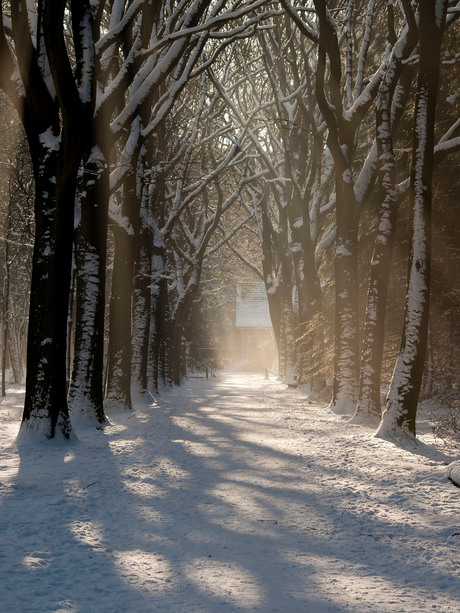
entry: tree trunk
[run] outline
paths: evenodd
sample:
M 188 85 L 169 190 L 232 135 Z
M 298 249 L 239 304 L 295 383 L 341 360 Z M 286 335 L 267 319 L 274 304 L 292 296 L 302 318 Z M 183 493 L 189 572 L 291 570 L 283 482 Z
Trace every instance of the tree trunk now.
M 311 352 L 306 346 L 300 351 L 300 343 L 297 342 L 299 335 L 322 310 L 322 294 L 316 266 L 314 246 L 310 237 L 310 224 L 307 206 L 301 207 L 298 201 L 296 206 L 290 207 L 290 223 L 292 242 L 292 256 L 297 290 L 298 310 L 298 318 L 295 335 L 295 342 L 298 349 L 295 350 L 299 381 L 306 382 L 308 371 L 312 371 L 311 364 Z M 299 199 L 298 195 L 294 195 L 293 200 Z
M 292 300 L 292 284 L 289 279 L 284 278 L 281 282 L 280 293 L 281 308 L 280 321 L 280 344 L 283 357 L 283 371 L 280 367 L 280 375 L 285 383 L 290 383 L 294 381 L 296 361 L 294 350 L 294 343 L 295 317 Z M 288 270 L 285 275 L 284 271 L 281 277 L 290 276 Z
M 148 236 L 144 231 L 140 237 L 140 246 L 138 250 L 135 267 L 134 287 L 133 298 L 133 342 L 132 375 L 133 389 L 134 393 L 141 398 L 145 397 L 148 389 L 148 358 L 151 318 L 151 293 L 150 289 L 151 281 L 151 274 L 150 265 L 151 259 Z
M 172 381 L 171 370 L 171 327 L 167 288 L 167 281 L 162 272 L 164 269 L 164 262 L 161 255 L 155 255 L 153 258 L 153 266 L 157 279 L 152 274 L 152 290 L 151 294 L 152 316 L 150 327 L 149 360 L 149 387 L 154 393 L 158 392 L 160 383 L 164 385 L 171 385 Z
M 378 425 L 381 417 L 381 403 L 380 396 L 381 374 L 385 327 L 385 317 L 389 278 L 399 197 L 396 184 L 396 167 L 393 152 L 391 120 L 391 104 L 390 91 L 382 94 L 383 100 L 378 100 L 376 113 L 377 135 L 377 146 L 379 154 L 379 183 L 382 199 L 379 215 L 379 224 L 371 264 L 361 361 L 361 368 L 359 386 L 359 398 L 354 417 L 356 421 L 363 420 Z
M 334 412 L 345 414 L 353 413 L 358 397 L 359 348 L 358 343 L 358 273 L 357 268 L 358 262 L 357 211 L 351 180 L 351 168 L 341 169 L 340 166 L 336 172 L 336 214 L 337 224 L 334 268 L 335 290 L 335 348 L 333 394 L 330 407 Z
M 333 19 L 329 12 L 325 0 L 314 0 L 320 24 L 318 58 L 316 74 L 316 92 L 319 108 L 328 127 L 328 146 L 334 161 L 336 192 L 336 241 L 334 267 L 335 293 L 335 347 L 333 392 L 330 407 L 335 413 L 353 413 L 358 397 L 358 374 L 359 370 L 358 339 L 358 246 L 358 209 L 354 192 L 352 163 L 358 120 L 363 114 L 372 96 L 368 95 L 366 104 L 361 105 L 360 112 L 352 118 L 352 113 L 345 114 L 343 109 L 342 72 L 341 52 Z M 330 93 L 330 102 L 326 96 L 326 92 Z M 327 59 L 329 59 L 328 71 L 326 71 Z M 324 82 L 328 72 L 328 84 Z
M 141 188 L 138 184 L 138 168 L 140 148 L 139 135 L 139 121 L 132 126 L 132 136 L 137 137 L 136 145 L 130 159 L 130 169 L 123 181 L 121 216 L 113 223 L 113 232 L 115 248 L 110 301 L 109 329 L 108 372 L 106 395 L 106 406 L 114 409 L 122 409 L 129 410 L 133 409 L 131 394 L 132 366 L 132 313 L 134 280 L 134 265 L 140 226 L 140 216 Z
M 424 399 L 431 399 L 433 396 L 434 385 L 433 372 L 434 368 L 433 355 L 432 339 L 431 330 L 428 330 L 427 347 L 426 369 L 425 378 L 425 382 L 422 397 Z
M 71 277 L 75 184 L 72 180 L 64 182 L 58 195 L 56 182 L 58 174 L 58 147 L 42 141 L 40 154 L 34 159 L 36 192 L 35 207 L 36 224 L 30 302 L 25 403 L 20 436 L 24 436 L 26 432 L 36 432 L 40 437 L 53 438 L 58 434 L 69 439 L 72 432 L 68 411 L 66 381 L 67 318 Z
M 6 225 L 6 235 L 3 244 L 3 277 L 2 300 L 2 355 L 1 359 L 2 381 L 2 397 L 6 397 L 6 376 L 8 348 L 9 326 L 10 311 L 9 307 L 10 301 L 10 274 L 9 251 L 9 245 L 11 226 L 11 199 L 8 205 Z
M 428 331 L 431 258 L 431 215 L 433 159 L 434 155 L 434 128 L 439 75 L 440 54 L 448 0 L 419 0 L 419 41 L 420 55 L 415 115 L 410 197 L 411 203 L 411 241 L 404 325 L 400 351 L 391 382 L 386 408 L 376 435 L 382 438 L 397 438 L 403 435 L 413 438 L 416 434 L 416 418 L 418 401 L 423 372 Z
M 110 301 L 109 329 L 108 374 L 106 396 L 106 404 L 108 408 L 129 410 L 133 409 L 131 398 L 131 359 L 132 355 L 131 344 L 131 335 L 132 327 L 131 323 L 132 305 L 134 238 L 125 228 L 114 226 L 113 231 L 115 242 L 115 250 Z
M 408 66 L 403 71 L 404 62 L 410 55 L 417 44 L 418 34 L 413 15 L 409 13 L 408 20 L 409 26 L 402 41 L 394 46 L 385 77 L 381 84 L 376 102 L 376 140 L 379 163 L 379 195 L 382 200 L 379 213 L 379 222 L 371 264 L 365 323 L 361 359 L 361 368 L 359 390 L 359 398 L 354 419 L 358 421 L 364 420 L 377 426 L 381 418 L 381 401 L 380 397 L 381 375 L 385 328 L 385 321 L 388 287 L 399 198 L 396 182 L 396 167 L 393 149 L 393 134 L 404 109 L 412 83 L 412 70 Z M 395 91 L 398 83 L 400 83 L 396 96 Z
M 87 137 L 85 126 L 93 112 L 93 67 L 91 60 L 94 49 L 92 35 L 91 6 L 88 0 L 74 1 L 69 4 L 64 0 L 53 2 L 39 2 L 37 7 L 38 18 L 34 24 L 29 21 L 30 6 L 22 2 L 11 2 L 11 23 L 15 57 L 11 56 L 12 48 L 7 44 L 2 24 L 0 28 L 0 41 L 2 66 L 11 80 L 13 67 L 18 70 L 22 83 L 16 88 L 6 79 L 3 84 L 19 111 L 27 137 L 34 169 L 35 189 L 35 237 L 30 298 L 25 402 L 20 437 L 30 433 L 51 439 L 58 435 L 68 439 L 72 433 L 67 404 L 67 322 L 71 282 L 74 211 L 77 173 Z M 65 38 L 68 34 L 66 11 L 70 11 L 74 52 L 70 62 Z M 80 90 L 83 71 L 85 75 L 86 92 Z M 36 47 L 32 41 L 36 37 Z
M 133 392 L 141 399 L 145 397 L 148 391 L 149 350 L 150 328 L 152 324 L 151 286 L 152 282 L 152 259 L 153 237 L 148 222 L 148 207 L 147 188 L 144 188 L 144 194 L 142 198 L 138 239 L 136 243 L 137 247 L 134 264 L 133 313 L 132 356 L 132 384 Z
M 81 199 L 81 216 L 76 245 L 76 301 L 75 344 L 72 376 L 69 393 L 69 401 L 72 418 L 99 424 L 105 423 L 103 374 L 104 370 L 104 336 L 107 224 L 108 197 L 108 166 L 104 155 L 98 146 L 94 145 L 84 163 L 83 180 L 84 187 Z
M 381 206 L 379 227 L 371 265 L 362 351 L 359 390 L 359 398 L 354 417 L 356 421 L 362 420 L 378 425 L 381 418 L 381 401 L 380 397 L 381 371 L 384 341 L 385 315 L 388 290 L 388 281 L 392 254 L 397 206 L 397 202 L 386 199 Z
M 180 385 L 182 377 L 182 348 L 183 326 L 180 320 L 176 319 L 172 325 L 172 339 L 171 362 L 171 369 L 172 381 L 174 385 Z

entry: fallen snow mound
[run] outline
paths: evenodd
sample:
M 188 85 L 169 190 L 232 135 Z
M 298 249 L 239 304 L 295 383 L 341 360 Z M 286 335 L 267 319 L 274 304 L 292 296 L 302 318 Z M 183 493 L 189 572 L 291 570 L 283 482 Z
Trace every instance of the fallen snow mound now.
M 447 477 L 456 485 L 460 487 L 460 461 L 454 461 L 448 466 L 447 473 Z

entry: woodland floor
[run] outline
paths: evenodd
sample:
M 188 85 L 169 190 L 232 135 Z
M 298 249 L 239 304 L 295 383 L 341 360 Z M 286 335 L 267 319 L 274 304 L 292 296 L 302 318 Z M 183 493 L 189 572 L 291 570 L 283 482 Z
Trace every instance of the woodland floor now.
M 446 464 L 459 457 L 459 450 L 434 440 L 428 427 L 417 450 L 409 450 L 372 438 L 372 430 L 331 413 L 326 407 L 308 403 L 305 393 L 255 375 L 221 373 L 215 380 L 191 379 L 181 388 L 166 392 L 151 405 L 138 405 L 133 413 L 109 415 L 111 424 L 102 431 L 79 427 L 75 443 L 15 444 L 21 412 L 22 390 L 12 389 L 0 406 L 0 611 L 11 613 L 79 612 L 84 613 L 204 612 L 360 613 L 427 612 L 457 613 L 460 609 L 460 491 L 446 478 Z

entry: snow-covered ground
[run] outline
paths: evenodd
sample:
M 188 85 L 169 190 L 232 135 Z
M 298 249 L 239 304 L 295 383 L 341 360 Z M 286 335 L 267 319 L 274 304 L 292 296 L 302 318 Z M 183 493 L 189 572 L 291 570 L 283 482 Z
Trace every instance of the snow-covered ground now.
M 446 478 L 446 463 L 459 457 L 455 449 L 450 456 L 422 445 L 416 453 L 373 438 L 371 430 L 348 422 L 325 408 L 308 404 L 304 393 L 254 375 L 220 374 L 216 380 L 190 380 L 181 388 L 164 394 L 154 406 L 138 406 L 133 414 L 112 415 L 105 432 L 80 427 L 78 443 L 14 444 L 21 412 L 22 393 L 13 389 L 0 406 L 0 612 L 43 613 L 71 611 L 84 613 L 205 612 L 359 613 L 428 612 L 457 613 L 460 609 L 460 491 Z

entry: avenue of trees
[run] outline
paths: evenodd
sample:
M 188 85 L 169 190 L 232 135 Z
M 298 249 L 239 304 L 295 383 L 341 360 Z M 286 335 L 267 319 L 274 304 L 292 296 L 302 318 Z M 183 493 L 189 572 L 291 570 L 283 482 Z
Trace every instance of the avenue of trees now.
M 460 97 L 460 3 L 455 0 L 290 0 L 23 0 L 0 0 L 1 174 L 1 333 L 3 394 L 7 363 L 19 383 L 25 376 L 26 392 L 21 434 L 72 437 L 72 423 L 79 419 L 103 425 L 110 410 L 131 410 L 134 400 L 157 393 L 162 385 L 178 385 L 186 374 L 187 349 L 195 339 L 204 346 L 218 336 L 220 303 L 230 300 L 235 269 L 265 283 L 282 378 L 289 383 L 295 378 L 320 392 L 332 381 L 330 409 L 378 427 L 378 437 L 413 436 L 420 394 L 453 396 L 460 383 L 459 326 L 456 315 L 459 289 Z

